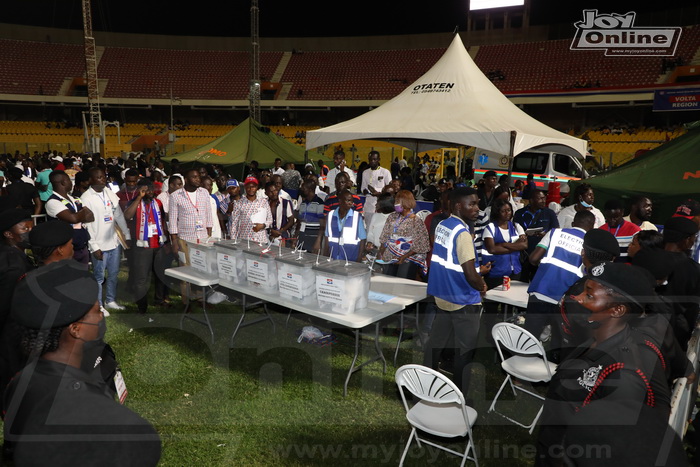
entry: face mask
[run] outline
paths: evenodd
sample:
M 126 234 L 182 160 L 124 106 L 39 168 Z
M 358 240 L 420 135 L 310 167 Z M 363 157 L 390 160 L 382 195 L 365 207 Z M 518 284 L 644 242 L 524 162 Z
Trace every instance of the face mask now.
M 591 208 L 594 206 L 591 204 L 589 204 L 582 199 L 581 198 L 580 203 L 581 205 L 586 208 Z
M 574 333 L 579 332 L 585 332 L 599 328 L 602 324 L 596 321 L 592 322 L 589 322 L 590 312 L 584 307 L 576 302 L 572 297 L 568 297 L 565 301 L 566 307 L 566 316 L 573 327 L 572 330 Z M 579 335 L 578 338 L 587 338 L 588 336 Z
M 29 240 L 29 232 L 24 232 L 26 233 L 19 234 L 20 240 L 17 244 L 20 248 L 26 249 L 31 248 L 31 244 Z
M 96 339 L 89 341 L 84 341 L 83 350 L 83 356 L 81 364 L 81 369 L 85 372 L 89 374 L 99 365 L 102 359 L 102 353 L 106 345 L 104 338 L 107 329 L 106 320 L 103 318 L 98 324 L 81 322 L 83 324 L 98 326 L 98 335 Z
M 403 206 L 401 204 L 398 204 L 394 205 L 395 212 L 400 213 L 404 212 L 403 211 Z

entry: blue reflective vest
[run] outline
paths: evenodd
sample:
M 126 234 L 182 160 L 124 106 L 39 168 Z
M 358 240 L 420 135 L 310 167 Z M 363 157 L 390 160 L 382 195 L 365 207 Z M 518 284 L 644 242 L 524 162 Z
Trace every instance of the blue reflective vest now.
M 547 253 L 541 261 L 538 269 L 528 288 L 528 293 L 539 293 L 558 302 L 570 286 L 583 276 L 581 269 L 582 260 L 581 253 L 585 231 L 579 228 L 552 229 Z
M 490 277 L 498 277 L 514 275 L 521 272 L 520 253 L 519 251 L 503 254 L 499 254 L 493 255 L 489 254 L 485 247 L 482 256 L 482 263 L 485 264 L 490 261 L 493 262 L 492 267 L 489 273 Z M 485 227 L 491 232 L 494 243 L 501 243 L 510 242 L 510 239 L 506 241 L 503 236 L 500 229 L 497 224 L 492 222 Z M 516 236 L 517 232 L 515 226 L 511 220 L 508 224 L 508 229 L 510 237 Z
M 465 223 L 460 219 L 453 215 L 439 223 L 435 231 L 435 238 L 431 260 L 430 270 L 427 290 L 428 294 L 454 304 L 463 305 L 477 304 L 481 302 L 480 292 L 473 288 L 467 281 L 457 255 L 457 246 L 460 241 L 464 241 L 462 235 L 471 235 Z
M 329 213 L 325 232 L 329 245 L 329 255 L 334 259 L 352 261 L 356 261 L 359 256 L 359 250 L 362 239 L 359 236 L 359 222 L 362 222 L 362 216 L 354 210 L 350 209 L 347 214 L 341 231 L 338 225 L 338 208 Z

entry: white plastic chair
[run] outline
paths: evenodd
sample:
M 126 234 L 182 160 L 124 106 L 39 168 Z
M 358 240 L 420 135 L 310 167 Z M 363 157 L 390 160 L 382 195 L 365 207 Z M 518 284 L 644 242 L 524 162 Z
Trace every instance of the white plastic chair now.
M 466 405 L 464 397 L 459 388 L 443 374 L 422 365 L 406 364 L 397 369 L 395 377 L 406 411 L 406 418 L 412 426 L 412 430 L 400 461 L 402 466 L 414 437 L 419 446 L 423 442 L 462 458 L 462 467 L 467 459 L 472 460 L 478 466 L 472 435 L 472 429 L 477 417 L 477 411 Z M 440 437 L 451 438 L 468 436 L 465 452 L 458 452 L 418 436 L 418 430 Z M 420 400 L 410 407 L 404 393 L 404 388 Z
M 431 211 L 427 210 L 421 210 L 416 213 L 416 215 L 424 221 L 427 217 L 427 216 L 431 214 Z
M 488 411 L 497 413 L 512 422 L 532 432 L 543 410 L 542 404 L 537 414 L 530 424 L 526 425 L 495 410 L 497 399 L 508 383 L 516 397 L 516 389 L 544 401 L 544 397 L 537 393 L 513 384 L 512 378 L 530 382 L 549 382 L 558 365 L 547 360 L 545 351 L 541 342 L 525 329 L 512 323 L 497 323 L 492 329 L 492 333 L 501 361 L 501 367 L 506 373 L 506 377 L 494 399 Z M 506 348 L 513 355 L 506 359 L 503 354 L 502 347 Z

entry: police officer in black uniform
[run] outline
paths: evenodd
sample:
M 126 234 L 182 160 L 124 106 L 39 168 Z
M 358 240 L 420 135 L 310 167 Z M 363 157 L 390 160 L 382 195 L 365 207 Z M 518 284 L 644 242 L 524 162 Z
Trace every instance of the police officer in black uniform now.
M 16 466 L 39 465 L 72 466 L 76 464 L 103 466 L 155 466 L 160 458 L 161 446 L 159 436 L 149 422 L 116 401 L 112 392 L 102 378 L 89 374 L 96 362 L 91 356 L 104 347 L 106 324 L 97 299 L 98 287 L 93 277 L 76 261 L 69 259 L 52 263 L 29 273 L 18 284 L 12 302 L 12 316 L 23 329 L 22 347 L 29 356 L 29 363 L 8 385 L 3 400 L 5 455 L 12 454 Z
M 638 267 L 619 263 L 605 262 L 593 266 L 590 270 L 582 293 L 574 298 L 589 312 L 586 321 L 592 336 L 575 349 L 559 366 L 550 384 L 539 426 L 536 466 L 588 465 L 686 465 L 687 461 L 678 437 L 667 427 L 670 408 L 670 389 L 666 383 L 660 353 L 644 335 L 632 329 L 628 324 L 629 320 L 641 313 L 645 303 L 654 296 L 652 276 L 646 271 Z M 661 463 L 654 463 L 661 452 L 664 458 Z M 645 456 L 647 460 L 641 464 L 636 463 Z M 592 446 L 599 446 L 595 451 L 588 450 Z

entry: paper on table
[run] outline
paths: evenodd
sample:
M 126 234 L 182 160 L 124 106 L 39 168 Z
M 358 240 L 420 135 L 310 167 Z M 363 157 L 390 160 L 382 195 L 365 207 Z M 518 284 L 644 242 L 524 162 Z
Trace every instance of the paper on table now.
M 368 296 L 368 300 L 380 303 L 385 303 L 397 297 L 392 295 L 381 293 L 374 291 L 370 290 Z

